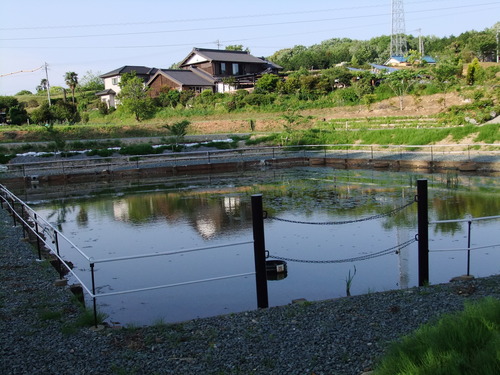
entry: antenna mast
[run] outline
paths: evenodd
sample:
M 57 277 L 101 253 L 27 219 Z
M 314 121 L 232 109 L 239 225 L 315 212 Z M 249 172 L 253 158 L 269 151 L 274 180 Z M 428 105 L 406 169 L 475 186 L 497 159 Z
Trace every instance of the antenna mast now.
M 390 57 L 395 56 L 403 57 L 407 52 L 405 32 L 405 21 L 403 4 L 403 0 L 392 0 L 392 29 L 391 36 L 390 53 Z

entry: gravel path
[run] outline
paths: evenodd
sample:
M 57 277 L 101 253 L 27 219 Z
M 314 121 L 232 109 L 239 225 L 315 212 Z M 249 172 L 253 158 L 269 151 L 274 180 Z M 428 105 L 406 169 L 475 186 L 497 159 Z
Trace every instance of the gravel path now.
M 487 296 L 500 297 L 500 275 L 471 281 L 371 294 L 319 302 L 298 304 L 205 319 L 201 319 L 173 325 L 158 325 L 144 328 L 106 329 L 99 331 L 77 327 L 79 309 L 67 288 L 52 286 L 58 274 L 45 262 L 37 262 L 33 248 L 22 240 L 21 227 L 12 227 L 12 221 L 5 210 L 0 209 L 0 374 L 222 374 L 243 374 L 358 375 L 363 371 L 371 368 L 388 343 L 413 330 L 423 323 L 435 320 L 440 314 L 462 309 L 464 302 Z

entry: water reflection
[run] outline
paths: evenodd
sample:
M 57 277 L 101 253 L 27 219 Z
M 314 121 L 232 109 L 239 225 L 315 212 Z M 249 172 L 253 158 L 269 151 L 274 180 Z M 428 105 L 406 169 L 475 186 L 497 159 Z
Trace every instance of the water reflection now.
M 338 170 L 322 167 L 304 167 L 285 170 L 246 172 L 239 178 L 233 174 L 213 176 L 198 183 L 176 181 L 175 186 L 167 182 L 112 189 L 77 198 L 64 198 L 44 202 L 37 196 L 38 203 L 35 208 L 89 255 L 97 259 L 142 253 L 153 253 L 213 244 L 251 239 L 252 228 L 250 196 L 256 193 L 263 193 L 264 207 L 269 216 L 299 221 L 322 222 L 354 221 L 394 210 L 414 200 L 417 179 L 426 178 L 429 182 L 429 221 L 498 215 L 500 211 L 500 181 L 494 177 L 451 174 L 432 174 L 351 170 Z M 266 248 L 274 255 L 306 260 L 336 260 L 356 257 L 393 247 L 414 237 L 417 225 L 417 208 L 414 204 L 395 214 L 375 220 L 338 226 L 292 224 L 269 219 L 265 221 Z M 211 284 L 165 291 L 159 299 L 158 292 L 129 295 L 125 298 L 113 297 L 106 301 L 108 312 L 116 320 L 146 323 L 161 317 L 171 322 L 195 317 L 255 308 L 254 281 L 249 277 L 222 283 L 214 290 Z M 100 265 L 97 276 L 102 291 L 120 290 L 213 277 L 222 274 L 252 272 L 253 258 L 251 245 L 226 251 L 207 252 L 143 261 Z M 308 264 L 288 262 L 287 278 L 273 282 L 269 292 L 271 305 L 288 304 L 292 299 L 303 298 L 313 300 L 337 297 L 345 294 L 345 279 L 353 263 Z M 416 245 L 403 249 L 399 253 L 355 263 L 357 271 L 351 290 L 353 294 L 416 285 Z M 463 254 L 431 254 L 431 282 L 436 283 L 464 273 Z M 463 242 L 466 231 L 461 223 L 447 223 L 431 227 L 431 248 L 457 247 L 457 238 Z M 500 272 L 500 252 L 489 249 L 474 255 L 473 272 L 479 276 Z M 494 232 L 499 229 L 497 221 L 475 225 L 474 246 L 496 242 Z M 71 258 L 84 272 L 86 267 Z M 146 307 L 125 307 L 135 303 Z

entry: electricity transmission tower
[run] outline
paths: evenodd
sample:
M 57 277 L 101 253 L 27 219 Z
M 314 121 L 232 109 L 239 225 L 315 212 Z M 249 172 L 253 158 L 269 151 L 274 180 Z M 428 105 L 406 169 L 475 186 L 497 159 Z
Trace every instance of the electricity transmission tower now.
M 407 52 L 405 32 L 405 21 L 403 5 L 403 0 L 392 0 L 392 29 L 391 36 L 390 53 L 390 57 L 394 56 L 403 57 Z

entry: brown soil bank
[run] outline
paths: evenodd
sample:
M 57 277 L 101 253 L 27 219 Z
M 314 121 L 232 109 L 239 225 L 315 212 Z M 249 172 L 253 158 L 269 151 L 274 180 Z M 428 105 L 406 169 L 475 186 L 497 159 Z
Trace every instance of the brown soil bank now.
M 294 125 L 295 129 L 313 127 L 316 121 L 326 121 L 336 119 L 346 119 L 380 117 L 399 117 L 403 116 L 422 117 L 435 116 L 450 106 L 464 104 L 464 100 L 456 93 L 449 93 L 445 95 L 439 94 L 418 97 L 406 96 L 403 101 L 404 109 L 400 111 L 398 98 L 393 98 L 372 104 L 369 108 L 365 105 L 339 107 L 316 109 L 310 109 L 296 112 L 303 116 L 311 116 L 315 119 L 300 125 Z M 196 134 L 229 133 L 248 133 L 250 129 L 249 120 L 253 118 L 256 122 L 256 131 L 263 132 L 282 131 L 285 121 L 280 118 L 283 113 L 247 113 L 249 115 L 239 114 L 229 117 L 217 119 L 191 119 L 190 131 Z

